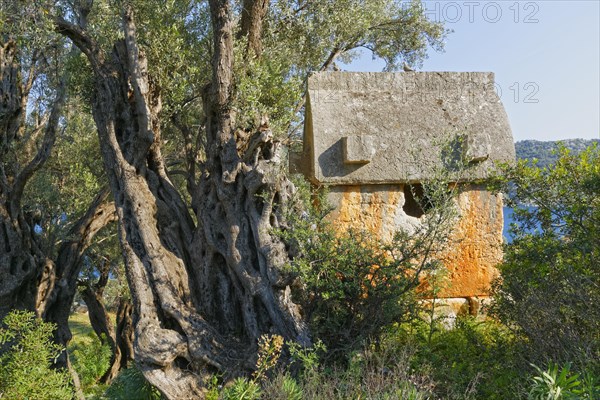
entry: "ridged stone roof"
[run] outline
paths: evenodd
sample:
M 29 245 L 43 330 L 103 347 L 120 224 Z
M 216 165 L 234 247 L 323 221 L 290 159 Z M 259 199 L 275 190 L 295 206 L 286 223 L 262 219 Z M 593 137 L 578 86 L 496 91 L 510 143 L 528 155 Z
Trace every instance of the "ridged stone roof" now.
M 496 161 L 509 162 L 515 159 L 514 143 L 506 112 L 495 90 L 493 73 L 475 72 L 415 72 L 381 73 L 325 72 L 311 75 L 308 80 L 304 138 L 303 170 L 313 181 L 330 184 L 404 183 L 424 181 L 439 175 L 439 169 L 456 172 L 456 180 L 469 181 L 486 179 Z

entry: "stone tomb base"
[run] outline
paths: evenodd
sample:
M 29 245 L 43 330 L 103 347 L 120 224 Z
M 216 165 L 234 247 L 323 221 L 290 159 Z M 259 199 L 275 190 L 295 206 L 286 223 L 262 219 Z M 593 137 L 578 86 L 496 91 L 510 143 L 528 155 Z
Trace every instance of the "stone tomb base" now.
M 454 227 L 450 242 L 441 258 L 448 272 L 448 286 L 439 294 L 439 298 L 458 298 L 465 299 L 488 296 L 491 282 L 498 274 L 496 267 L 502 260 L 502 232 L 503 226 L 502 195 L 489 193 L 483 185 L 471 184 L 463 184 L 457 199 L 457 206 L 460 215 Z M 328 218 L 341 229 L 355 228 L 368 230 L 384 241 L 389 241 L 397 229 L 414 227 L 419 224 L 422 216 L 412 197 L 410 187 L 400 184 L 384 184 L 386 185 L 334 186 L 330 187 L 329 201 L 335 208 Z

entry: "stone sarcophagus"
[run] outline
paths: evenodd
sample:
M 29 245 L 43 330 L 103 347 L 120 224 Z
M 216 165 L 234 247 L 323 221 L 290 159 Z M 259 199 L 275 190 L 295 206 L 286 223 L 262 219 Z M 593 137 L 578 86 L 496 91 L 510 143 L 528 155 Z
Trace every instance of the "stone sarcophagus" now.
M 493 73 L 417 72 L 379 73 L 325 72 L 311 75 L 308 80 L 303 153 L 291 161 L 292 168 L 303 173 L 312 183 L 329 185 L 331 203 L 336 208 L 329 217 L 343 228 L 352 226 L 369 229 L 383 240 L 390 239 L 395 231 L 410 224 L 418 224 L 423 212 L 414 205 L 413 193 L 418 184 L 434 177 L 442 169 L 452 174 L 452 180 L 462 185 L 457 201 L 460 215 L 454 230 L 455 243 L 444 257 L 451 285 L 441 294 L 443 298 L 468 298 L 486 295 L 491 281 L 497 274 L 495 267 L 502 259 L 502 234 L 503 220 L 501 196 L 487 191 L 483 183 L 496 162 L 509 162 L 515 159 L 514 144 L 506 113 L 495 91 Z M 457 168 L 451 161 L 457 157 L 468 163 L 469 169 Z

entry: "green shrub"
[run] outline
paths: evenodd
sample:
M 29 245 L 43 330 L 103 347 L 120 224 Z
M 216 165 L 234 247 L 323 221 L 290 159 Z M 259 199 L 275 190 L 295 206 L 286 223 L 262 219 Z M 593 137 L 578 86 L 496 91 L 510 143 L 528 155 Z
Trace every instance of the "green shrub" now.
M 543 370 L 535 365 L 531 365 L 535 371 L 535 375 L 530 378 L 530 385 L 528 395 L 528 400 L 545 400 L 596 399 L 600 398 L 600 382 L 596 376 L 592 371 L 586 369 L 582 374 L 577 373 L 571 369 L 571 364 L 567 363 L 560 369 L 558 364 L 550 362 L 546 370 Z
M 256 400 L 260 398 L 261 392 L 260 386 L 254 381 L 242 378 L 237 378 L 232 384 L 224 389 L 221 394 L 220 398 L 224 400 Z
M 306 184 L 299 183 L 299 200 L 303 205 L 298 208 L 310 211 L 292 213 L 288 218 L 295 229 L 282 230 L 281 235 L 289 246 L 292 259 L 287 272 L 297 277 L 294 296 L 300 301 L 314 337 L 323 341 L 328 350 L 327 355 L 328 361 L 347 363 L 351 353 L 362 348 L 369 339 L 376 339 L 385 328 L 391 324 L 408 320 L 417 315 L 419 306 L 416 289 L 422 277 L 442 267 L 434 257 L 447 241 L 456 213 L 452 200 L 455 193 L 442 183 L 425 185 L 421 196 L 427 199 L 426 213 L 412 229 L 397 232 L 389 243 L 383 243 L 372 234 L 351 229 L 342 233 L 324 219 L 329 209 L 323 206 L 326 202 L 324 193 L 317 194 L 317 200 L 312 201 Z
M 589 368 L 584 368 L 582 373 L 579 375 L 582 377 L 581 396 L 585 399 L 600 399 L 600 371 Z
M 284 375 L 280 385 L 281 400 L 303 400 L 303 393 L 301 388 L 295 380 L 288 375 Z
M 592 362 L 598 370 L 600 357 L 600 230 L 600 148 L 594 146 L 576 156 L 564 148 L 560 150 L 558 159 L 553 166 L 541 169 L 528 166 L 524 161 L 505 170 L 504 189 L 510 192 L 509 205 L 515 207 L 515 222 L 512 226 L 513 242 L 506 246 L 504 260 L 500 267 L 502 279 L 497 282 L 494 288 L 495 303 L 490 311 L 519 335 L 527 345 L 526 357 L 530 362 L 544 364 L 551 360 L 563 364 L 569 362 L 580 369 Z
M 550 363 L 549 368 L 545 371 L 534 365 L 531 366 L 536 370 L 538 374 L 532 378 L 532 382 L 528 396 L 528 400 L 549 400 L 572 399 L 579 399 L 581 392 L 580 388 L 581 382 L 578 375 L 571 372 L 569 364 L 564 365 L 560 370 L 557 364 Z
M 478 321 L 471 317 L 463 317 L 457 319 L 453 329 L 447 329 L 441 326 L 434 327 L 434 332 L 429 331 L 433 328 L 428 322 L 422 321 L 402 325 L 389 332 L 382 340 L 385 346 L 399 352 L 414 348 L 410 364 L 413 371 L 418 371 L 429 378 L 436 397 L 447 399 L 496 399 L 500 400 L 516 398 L 524 391 L 525 366 L 520 365 L 518 355 L 518 343 L 508 329 L 500 324 L 490 320 Z
M 219 398 L 220 388 L 219 381 L 219 377 L 215 375 L 213 375 L 209 382 L 207 384 L 207 391 L 205 395 L 205 400 L 218 400 Z
M 121 371 L 106 391 L 104 395 L 105 399 L 116 400 L 122 399 L 135 400 L 157 400 L 161 399 L 161 395 L 159 391 L 148 382 L 140 371 L 135 366 Z
M 292 367 L 299 371 L 298 373 L 301 375 L 306 372 L 319 370 L 320 362 L 320 357 L 324 355 L 327 351 L 326 346 L 318 339 L 317 342 L 311 347 L 303 347 L 298 344 L 293 342 L 288 344 Z
M 4 327 L 0 328 L 0 349 L 4 351 L 0 356 L 0 398 L 13 400 L 30 399 L 73 399 L 73 394 L 70 377 L 67 371 L 51 369 L 51 365 L 63 349 L 51 341 L 54 325 L 40 320 L 31 312 L 13 311 L 4 318 L 3 323 Z
M 74 339 L 69 347 L 70 353 L 72 356 L 73 366 L 79 375 L 83 390 L 87 393 L 87 389 L 95 385 L 109 368 L 112 354 L 109 344 L 103 344 L 94 332 L 90 332 L 84 336 L 79 336 Z

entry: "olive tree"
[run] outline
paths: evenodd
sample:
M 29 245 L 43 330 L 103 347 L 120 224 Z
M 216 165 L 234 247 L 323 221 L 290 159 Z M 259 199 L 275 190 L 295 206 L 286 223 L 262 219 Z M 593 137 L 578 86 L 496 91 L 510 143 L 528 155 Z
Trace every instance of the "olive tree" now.
M 100 230 L 116 219 L 113 205 L 108 201 L 109 189 L 99 184 L 86 186 L 72 176 L 64 177 L 81 160 L 73 157 L 57 160 L 56 145 L 65 142 L 71 126 L 65 116 L 72 107 L 68 94 L 70 78 L 65 64 L 76 55 L 67 47 L 65 40 L 53 32 L 53 24 L 49 16 L 50 2 L 15 2 L 1 1 L 0 8 L 2 17 L 0 51 L 0 318 L 6 316 L 11 309 L 35 310 L 38 316 L 56 325 L 53 341 L 64 349 L 71 337 L 68 325 L 68 318 L 77 287 L 77 281 L 83 256 Z M 69 366 L 64 350 L 58 359 L 58 366 Z M 68 196 L 61 186 L 78 186 Z
M 54 9 L 55 30 L 71 40 L 85 55 L 91 76 L 91 109 L 97 128 L 103 162 L 118 215 L 120 240 L 134 307 L 135 361 L 146 378 L 168 398 L 202 397 L 207 380 L 215 372 L 229 378 L 253 368 L 259 336 L 267 332 L 301 344 L 310 344 L 310 333 L 289 288 L 293 278 L 281 269 L 289 260 L 287 244 L 273 231 L 291 229 L 285 215 L 295 188 L 285 174 L 281 154 L 303 104 L 303 83 L 309 71 L 329 69 L 338 58 L 348 59 L 356 49 L 366 48 L 386 60 L 392 70 L 403 60 L 418 64 L 429 44 L 440 47 L 444 32 L 441 26 L 426 19 L 418 1 L 407 4 L 386 0 L 368 2 L 349 0 L 321 1 L 212 0 L 204 2 L 182 0 L 165 3 L 152 1 L 74 2 L 68 7 Z M 167 141 L 181 143 L 180 149 L 168 149 Z M 178 139 L 169 135 L 176 130 L 182 134 Z M 181 60 L 181 55 L 193 55 L 197 58 Z

